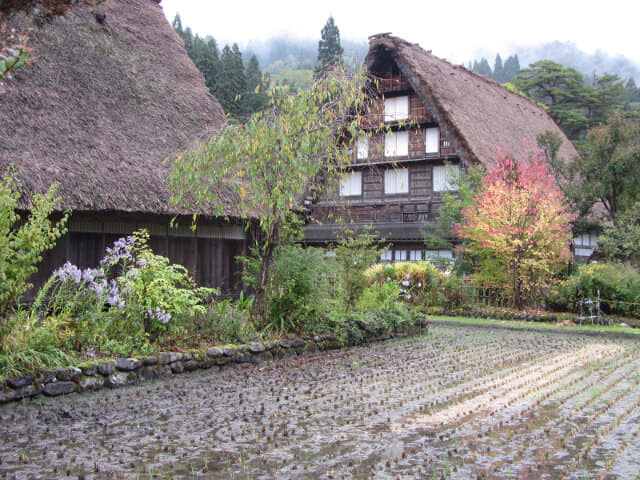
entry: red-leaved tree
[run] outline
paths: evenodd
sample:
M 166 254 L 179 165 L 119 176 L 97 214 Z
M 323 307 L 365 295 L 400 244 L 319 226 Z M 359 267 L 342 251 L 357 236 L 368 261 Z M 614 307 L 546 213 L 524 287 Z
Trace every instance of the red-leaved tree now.
M 565 206 L 563 194 L 556 185 L 554 177 L 548 170 L 543 153 L 539 151 L 531 154 L 527 162 L 517 162 L 507 153 L 498 153 L 495 168 L 489 169 L 487 176 L 483 179 L 483 187 L 470 206 L 463 210 L 463 222 L 456 226 L 456 234 L 469 240 L 467 250 L 481 262 L 499 266 L 498 270 L 507 275 L 507 282 L 515 307 L 520 309 L 527 300 L 532 300 L 548 285 L 549 281 L 566 263 L 569 257 L 570 223 L 573 218 Z

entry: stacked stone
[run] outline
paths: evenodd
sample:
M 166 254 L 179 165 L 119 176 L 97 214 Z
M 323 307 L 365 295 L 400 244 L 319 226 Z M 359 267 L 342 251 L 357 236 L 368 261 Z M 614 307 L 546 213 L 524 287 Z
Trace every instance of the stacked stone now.
M 307 338 L 296 338 L 236 345 L 215 346 L 205 350 L 195 350 L 187 352 L 162 352 L 142 358 L 119 358 L 82 364 L 77 367 L 42 371 L 35 374 L 22 375 L 0 379 L 0 404 L 43 394 L 47 396 L 56 396 L 105 388 L 118 388 L 149 380 L 201 369 L 220 368 L 226 365 L 236 363 L 248 363 L 259 364 L 264 362 L 325 351 L 368 341 L 382 340 L 372 333 L 356 341 L 342 341 L 330 335 Z M 420 332 L 427 325 L 422 325 L 409 332 L 397 332 L 397 336 Z

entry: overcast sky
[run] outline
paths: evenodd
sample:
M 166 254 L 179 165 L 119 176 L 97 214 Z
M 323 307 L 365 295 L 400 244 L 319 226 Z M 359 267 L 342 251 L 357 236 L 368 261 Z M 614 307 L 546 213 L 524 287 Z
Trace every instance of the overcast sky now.
M 574 42 L 581 50 L 592 53 L 599 49 L 612 55 L 621 54 L 640 63 L 640 53 L 638 33 L 638 16 L 630 0 L 584 1 L 566 0 L 531 0 L 524 2 L 509 0 L 464 1 L 460 0 L 433 1 L 325 0 L 306 1 L 292 0 L 245 1 L 241 0 L 162 0 L 161 4 L 170 22 L 179 11 L 183 24 L 202 36 L 209 34 L 221 43 L 234 42 L 244 45 L 251 39 L 261 40 L 285 33 L 295 36 L 319 39 L 321 29 L 329 16 L 333 16 L 343 38 L 362 40 L 375 33 L 388 32 L 432 50 L 434 54 L 456 63 L 465 63 L 475 58 L 479 52 L 488 55 L 512 53 L 515 45 L 529 45 L 557 40 Z

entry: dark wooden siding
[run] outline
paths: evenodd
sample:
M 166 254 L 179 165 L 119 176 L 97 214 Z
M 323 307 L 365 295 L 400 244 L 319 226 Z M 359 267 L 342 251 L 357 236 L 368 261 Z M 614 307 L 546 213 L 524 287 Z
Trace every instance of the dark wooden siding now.
M 409 164 L 409 190 L 410 198 L 425 198 L 430 196 L 432 192 L 432 169 L 431 164 L 424 162 Z
M 364 200 L 373 200 L 381 198 L 383 194 L 384 181 L 383 176 L 383 170 L 378 168 L 367 168 L 363 170 L 363 196 Z
M 202 286 L 217 287 L 224 293 L 236 292 L 243 286 L 239 283 L 242 266 L 235 258 L 246 253 L 247 239 L 197 237 L 195 234 L 190 236 L 184 235 L 150 235 L 149 246 L 156 254 L 168 257 L 172 263 L 177 263 L 186 267 L 198 285 Z M 119 234 L 111 233 L 71 231 L 59 240 L 52 250 L 44 254 L 37 273 L 30 278 L 35 288 L 26 297 L 31 299 L 39 287 L 45 283 L 53 271 L 68 261 L 81 268 L 96 267 L 104 256 L 106 247 L 110 247 L 117 239 L 131 234 L 132 232 Z M 150 231 L 166 229 L 166 224 L 150 224 Z

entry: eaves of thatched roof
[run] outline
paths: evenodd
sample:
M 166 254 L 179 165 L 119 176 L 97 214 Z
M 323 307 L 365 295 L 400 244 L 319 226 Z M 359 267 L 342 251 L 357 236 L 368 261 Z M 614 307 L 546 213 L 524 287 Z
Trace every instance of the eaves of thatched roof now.
M 179 213 L 167 206 L 170 195 L 166 182 L 169 166 L 163 161 L 222 131 L 226 123 L 224 113 L 219 103 L 209 92 L 200 73 L 189 58 L 180 39 L 166 20 L 159 4 L 153 0 L 107 0 L 103 2 L 79 2 L 62 16 L 47 20 L 21 13 L 10 19 L 10 27 L 31 31 L 29 45 L 33 48 L 32 62 L 17 71 L 5 86 L 5 93 L 0 96 L 0 168 L 14 164 L 29 191 L 44 191 L 54 181 L 59 182 L 60 208 L 78 211 L 170 214 Z M 234 198 L 229 194 L 223 196 L 225 214 L 235 216 Z
M 568 160 L 578 155 L 575 148 L 543 108 L 531 100 L 510 91 L 500 84 L 461 66 L 456 66 L 431 54 L 416 44 L 412 44 L 388 34 L 371 36 L 369 52 L 364 63 L 375 77 L 377 71 L 383 71 L 384 65 L 392 59 L 407 78 L 411 86 L 420 97 L 441 128 L 452 141 L 463 161 L 470 163 L 480 162 L 486 166 L 493 166 L 497 150 L 510 152 L 515 158 L 526 159 L 536 146 L 536 136 L 549 130 L 556 133 L 562 140 L 559 156 Z

